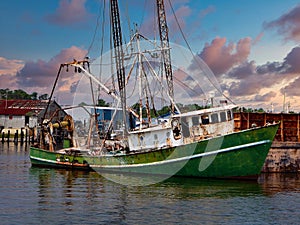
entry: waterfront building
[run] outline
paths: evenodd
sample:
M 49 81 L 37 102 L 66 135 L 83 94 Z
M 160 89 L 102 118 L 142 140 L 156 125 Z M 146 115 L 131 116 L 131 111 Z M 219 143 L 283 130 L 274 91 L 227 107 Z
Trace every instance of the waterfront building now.
M 18 129 L 27 127 L 31 128 L 35 127 L 42 122 L 42 118 L 44 117 L 44 113 L 48 103 L 48 100 L 0 100 L 0 126 L 1 130 L 4 128 L 16 128 Z M 49 118 L 49 115 L 53 115 L 56 110 L 57 112 L 53 119 L 54 120 L 58 120 L 64 117 L 66 114 L 61 108 L 61 106 L 55 101 L 51 101 L 45 118 Z

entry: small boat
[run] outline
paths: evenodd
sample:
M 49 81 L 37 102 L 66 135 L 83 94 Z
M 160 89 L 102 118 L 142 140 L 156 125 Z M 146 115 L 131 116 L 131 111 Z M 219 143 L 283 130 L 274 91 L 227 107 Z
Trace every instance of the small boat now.
M 140 47 L 141 39 L 148 40 L 138 32 L 132 35 L 130 43 L 124 46 L 122 44 L 119 13 L 117 0 L 110 0 L 114 49 L 114 57 L 117 74 L 118 90 L 111 90 L 89 71 L 90 61 L 87 59 L 61 64 L 59 71 L 64 67 L 75 67 L 76 71 L 80 71 L 115 100 L 115 107 L 107 107 L 91 106 L 92 110 L 85 109 L 91 114 L 90 128 L 84 145 L 79 144 L 73 119 L 69 114 L 61 121 L 51 121 L 51 118 L 44 118 L 40 129 L 37 143 L 30 148 L 30 157 L 32 165 L 63 168 L 95 170 L 101 173 L 115 173 L 161 175 L 166 177 L 175 176 L 218 178 L 242 178 L 257 177 L 260 173 L 279 125 L 278 123 L 271 122 L 261 127 L 254 126 L 250 129 L 235 132 L 233 110 L 238 107 L 234 104 L 222 104 L 188 110 L 181 110 L 175 102 L 173 80 L 167 24 L 163 0 L 157 0 L 157 9 L 161 46 L 147 52 Z M 166 117 L 155 115 L 155 107 L 150 108 L 151 91 L 159 85 L 167 97 L 169 113 Z M 136 107 L 128 106 L 128 89 L 133 90 L 129 79 L 133 77 L 138 83 L 139 91 L 137 95 L 137 102 Z M 164 70 L 164 75 L 163 79 L 150 69 L 159 63 L 149 63 L 144 56 L 147 53 L 156 58 L 160 56 Z M 129 67 L 129 74 L 125 75 L 124 60 L 133 56 L 137 65 Z M 98 116 L 106 110 L 111 113 L 109 117 L 102 121 Z M 126 56 L 124 48 L 131 48 L 131 53 Z M 133 75 L 133 70 L 137 71 L 137 76 Z M 94 136 L 92 130 L 96 131 Z

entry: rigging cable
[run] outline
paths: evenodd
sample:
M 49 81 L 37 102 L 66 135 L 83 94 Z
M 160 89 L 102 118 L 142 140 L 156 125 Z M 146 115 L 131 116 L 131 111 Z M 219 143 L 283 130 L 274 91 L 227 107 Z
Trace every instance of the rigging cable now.
M 179 23 L 178 19 L 176 15 L 173 7 L 170 0 L 168 0 L 170 7 L 175 19 L 176 23 L 178 26 L 181 34 L 184 40 L 184 41 L 186 44 L 194 59 L 195 57 L 196 59 L 195 55 L 192 50 L 187 40 Z M 210 78 L 211 77 L 206 76 L 207 78 L 210 82 L 222 96 L 223 96 L 229 101 L 233 103 L 234 103 L 231 99 L 224 94 L 214 83 Z M 201 66 L 199 62 L 197 61 L 199 60 L 195 60 L 199 67 L 201 68 Z
M 100 22 L 99 22 L 101 14 L 101 10 L 102 8 L 100 4 L 99 9 L 99 11 L 98 16 L 96 22 L 96 24 L 94 32 L 91 43 L 89 46 L 89 47 L 85 56 L 86 58 L 90 53 L 91 49 L 94 44 L 97 33 L 97 32 L 99 25 Z
M 143 8 L 142 15 L 139 26 L 138 30 L 141 30 L 141 27 L 144 20 L 146 8 L 146 4 L 147 2 L 148 1 L 144 0 L 144 4 Z

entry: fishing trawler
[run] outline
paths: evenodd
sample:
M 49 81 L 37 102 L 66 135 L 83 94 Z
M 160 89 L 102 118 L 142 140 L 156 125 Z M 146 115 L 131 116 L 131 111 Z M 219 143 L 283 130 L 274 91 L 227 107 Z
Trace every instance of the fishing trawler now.
M 163 0 L 157 0 L 156 3 L 160 41 L 159 46 L 150 42 L 145 47 L 154 47 L 150 50 L 142 48 L 142 41 L 149 41 L 137 30 L 131 37 L 130 42 L 123 46 L 118 1 L 110 0 L 110 12 L 113 48 L 113 57 L 117 78 L 118 87 L 115 91 L 109 88 L 90 72 L 90 61 L 87 59 L 61 64 L 58 75 L 63 68 L 73 67 L 84 75 L 114 100 L 115 104 L 113 108 L 104 108 L 93 106 L 92 110 L 85 109 L 91 114 L 90 128 L 84 145 L 80 145 L 75 135 L 76 131 L 73 119 L 69 114 L 61 121 L 51 121 L 51 118 L 44 118 L 40 129 L 37 143 L 30 148 L 30 158 L 33 165 L 77 169 L 89 169 L 101 172 L 135 174 L 144 174 L 174 176 L 209 177 L 216 178 L 257 177 L 260 173 L 279 125 L 271 121 L 263 127 L 258 127 L 236 132 L 234 128 L 233 110 L 238 106 L 224 102 L 220 104 L 212 104 L 208 107 L 197 107 L 191 110 L 182 110 L 176 102 L 175 95 L 178 91 L 173 84 L 174 79 L 171 61 L 171 48 L 169 42 L 167 21 Z M 157 115 L 155 108 L 154 89 L 159 89 L 167 99 L 168 116 L 164 117 Z M 100 121 L 98 109 L 103 113 L 105 109 L 110 112 L 110 116 L 104 121 Z M 164 76 L 159 75 L 153 68 L 161 66 Z M 124 62 L 131 57 L 133 64 L 128 68 Z M 153 62 L 148 60 L 147 55 L 158 60 Z M 137 94 L 131 93 L 137 88 Z M 97 139 L 91 144 L 92 139 Z M 136 103 L 134 108 L 132 102 Z

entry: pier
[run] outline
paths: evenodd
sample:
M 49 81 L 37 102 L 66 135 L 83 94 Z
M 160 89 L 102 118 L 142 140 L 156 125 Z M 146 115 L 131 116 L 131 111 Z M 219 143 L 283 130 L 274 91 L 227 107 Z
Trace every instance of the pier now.
M 292 172 L 290 173 L 300 172 L 300 114 L 284 113 L 254 113 L 238 112 L 234 114 L 235 126 L 235 130 L 242 130 L 257 126 L 263 126 L 268 123 L 280 122 L 280 126 L 277 132 L 264 165 L 261 172 L 275 172 L 273 173 L 280 172 Z
M 32 129 L 23 128 L 21 129 L 5 129 L 1 130 L 0 137 L 1 143 L 8 143 L 12 142 L 16 144 L 20 143 L 21 144 L 30 144 L 34 142 L 34 133 Z

